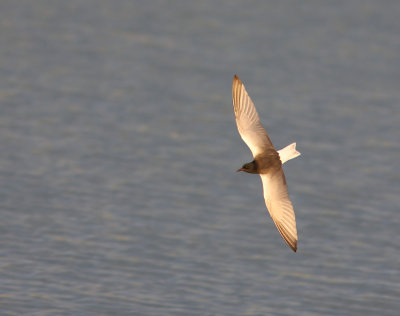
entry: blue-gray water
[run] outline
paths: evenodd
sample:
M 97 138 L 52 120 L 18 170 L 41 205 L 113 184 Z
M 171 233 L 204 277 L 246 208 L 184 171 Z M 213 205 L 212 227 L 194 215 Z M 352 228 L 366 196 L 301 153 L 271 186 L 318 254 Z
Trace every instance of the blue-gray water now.
M 400 315 L 400 171 L 400 1 L 394 1 L 162 1 L 44 1 L 0 1 L 0 315 L 367 315 Z M 243 80 L 276 147 L 280 148 L 296 140 L 301 156 L 284 165 L 289 189 L 296 211 L 299 240 L 298 253 L 294 254 L 281 238 L 264 207 L 260 177 L 234 171 L 252 157 L 237 133 L 231 102 L 231 82 L 235 72 Z

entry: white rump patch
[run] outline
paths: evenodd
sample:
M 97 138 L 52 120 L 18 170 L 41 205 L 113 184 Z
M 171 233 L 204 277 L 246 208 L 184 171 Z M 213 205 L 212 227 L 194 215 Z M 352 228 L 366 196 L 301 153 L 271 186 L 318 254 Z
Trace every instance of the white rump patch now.
M 282 164 L 291 159 L 295 158 L 301 154 L 300 152 L 296 151 L 296 143 L 293 143 L 278 151 Z

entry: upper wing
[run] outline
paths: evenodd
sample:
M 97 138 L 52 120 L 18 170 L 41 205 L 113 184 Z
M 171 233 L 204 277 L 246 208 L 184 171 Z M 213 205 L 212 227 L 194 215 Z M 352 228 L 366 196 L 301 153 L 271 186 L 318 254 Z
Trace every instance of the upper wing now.
M 257 111 L 243 84 L 237 75 L 235 75 L 233 80 L 232 89 L 232 94 L 233 104 L 237 126 L 241 137 L 250 149 L 254 157 L 265 150 L 265 148 L 273 147 L 272 143 L 265 129 L 261 124 Z
M 292 203 L 289 198 L 285 176 L 282 168 L 279 168 L 276 172 L 269 174 L 260 174 L 263 185 L 263 190 L 265 202 L 269 212 L 279 232 L 289 246 L 296 252 L 297 250 L 297 233 L 295 215 Z

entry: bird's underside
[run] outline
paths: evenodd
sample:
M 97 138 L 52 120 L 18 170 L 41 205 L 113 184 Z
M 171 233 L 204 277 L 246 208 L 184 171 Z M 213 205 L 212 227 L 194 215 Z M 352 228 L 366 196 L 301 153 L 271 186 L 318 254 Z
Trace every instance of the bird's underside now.
M 269 212 L 280 234 L 293 251 L 297 251 L 297 233 L 294 209 L 289 197 L 287 187 L 285 176 L 283 171 L 282 164 L 287 161 L 300 155 L 296 150 L 296 143 L 293 143 L 278 151 L 276 151 L 266 131 L 262 125 L 255 107 L 240 79 L 235 74 L 232 87 L 232 96 L 236 122 L 240 136 L 250 149 L 254 157 L 254 161 L 245 165 L 237 171 L 244 171 L 250 173 L 259 173 L 263 184 L 263 192 L 266 205 Z

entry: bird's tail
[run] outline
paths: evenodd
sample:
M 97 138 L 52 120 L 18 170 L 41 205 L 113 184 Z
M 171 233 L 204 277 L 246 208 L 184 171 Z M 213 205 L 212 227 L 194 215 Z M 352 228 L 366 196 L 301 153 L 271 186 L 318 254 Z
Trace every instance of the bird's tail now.
M 296 151 L 296 143 L 293 143 L 280 150 L 278 150 L 282 164 L 291 159 L 295 158 L 301 154 L 300 152 Z

